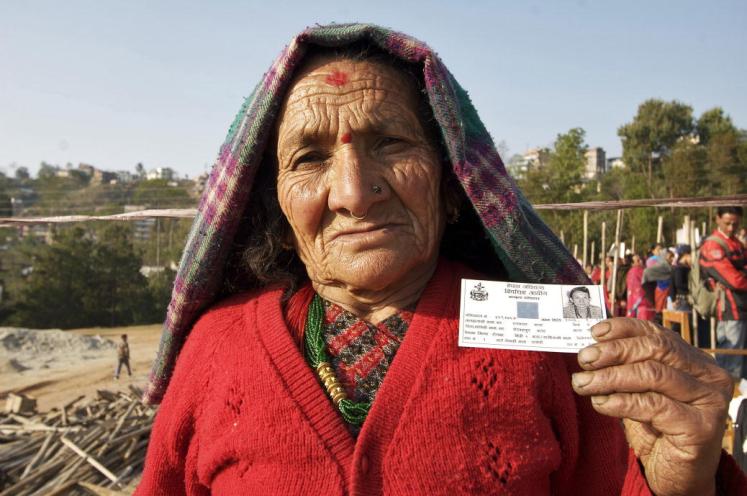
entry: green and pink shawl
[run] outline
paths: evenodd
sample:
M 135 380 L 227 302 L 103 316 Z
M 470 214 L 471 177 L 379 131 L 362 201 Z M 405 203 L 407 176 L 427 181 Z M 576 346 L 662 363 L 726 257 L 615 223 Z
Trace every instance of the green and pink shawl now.
M 424 86 L 455 174 L 478 215 L 497 256 L 512 281 L 552 283 L 579 283 L 587 281 L 582 269 L 557 238 L 541 220 L 506 171 L 492 140 L 467 95 L 433 51 L 425 44 L 407 35 L 369 24 L 335 24 L 309 28 L 296 36 L 275 61 L 243 105 L 230 127 L 200 202 L 175 281 L 159 349 L 145 396 L 147 402 L 158 403 L 165 392 L 179 352 L 193 324 L 202 312 L 214 302 L 220 292 L 225 264 L 233 247 L 239 221 L 249 202 L 254 177 L 260 164 L 280 106 L 295 68 L 299 66 L 309 46 L 340 47 L 357 42 L 367 42 L 400 59 L 423 67 Z

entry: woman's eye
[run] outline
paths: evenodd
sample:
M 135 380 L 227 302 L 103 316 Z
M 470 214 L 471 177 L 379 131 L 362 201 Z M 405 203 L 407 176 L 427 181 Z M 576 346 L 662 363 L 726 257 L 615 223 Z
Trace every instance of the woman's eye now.
M 377 146 L 380 150 L 394 151 L 398 151 L 403 148 L 406 144 L 405 140 L 395 137 L 383 137 L 378 141 Z
M 294 161 L 294 165 L 295 167 L 307 165 L 312 165 L 320 163 L 324 161 L 325 157 L 321 153 L 317 152 L 307 152 Z

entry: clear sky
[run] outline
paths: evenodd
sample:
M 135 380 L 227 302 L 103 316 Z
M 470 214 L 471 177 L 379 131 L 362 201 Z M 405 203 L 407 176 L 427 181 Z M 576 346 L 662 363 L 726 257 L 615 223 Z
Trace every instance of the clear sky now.
M 551 2 L 421 1 L 214 1 L 0 0 L 0 171 L 12 175 L 14 166 L 27 166 L 34 172 L 42 160 L 56 164 L 87 162 L 107 170 L 133 169 L 141 161 L 148 169 L 163 165 L 193 177 L 209 168 L 239 106 L 278 53 L 296 32 L 316 23 L 360 21 L 373 22 L 411 34 L 431 44 L 467 91 L 496 142 L 505 141 L 512 155 L 529 147 L 550 145 L 557 134 L 576 126 L 586 129 L 588 145 L 605 147 L 609 158 L 622 152 L 616 128 L 632 119 L 640 102 L 648 98 L 676 99 L 693 106 L 696 115 L 714 106 L 722 106 L 738 127 L 747 128 L 747 1 L 555 1 Z

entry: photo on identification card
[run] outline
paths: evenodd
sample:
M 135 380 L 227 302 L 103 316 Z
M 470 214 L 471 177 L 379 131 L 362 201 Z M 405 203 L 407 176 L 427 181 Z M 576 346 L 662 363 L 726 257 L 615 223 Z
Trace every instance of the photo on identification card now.
M 563 313 L 563 318 L 570 319 L 596 319 L 598 320 L 603 318 L 603 307 L 599 293 L 593 289 L 597 288 L 593 286 L 591 291 L 589 286 L 561 286 Z
M 575 352 L 594 342 L 589 327 L 606 318 L 606 314 L 601 285 L 558 285 L 462 279 L 459 331 L 459 346 L 567 352 Z

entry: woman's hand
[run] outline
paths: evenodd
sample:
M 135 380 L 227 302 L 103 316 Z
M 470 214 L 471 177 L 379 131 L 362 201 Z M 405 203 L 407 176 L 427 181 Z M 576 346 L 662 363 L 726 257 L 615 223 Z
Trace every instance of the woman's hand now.
M 573 388 L 579 395 L 590 396 L 593 408 L 600 413 L 623 419 L 628 442 L 643 465 L 650 488 L 659 496 L 689 494 L 708 495 L 715 491 L 715 474 L 718 466 L 728 404 L 732 396 L 733 380 L 709 355 L 685 343 L 678 334 L 649 322 L 630 318 L 613 318 L 592 326 L 592 333 L 598 343 L 579 352 L 578 361 L 585 371 L 573 374 Z

